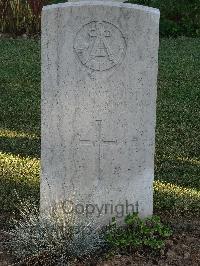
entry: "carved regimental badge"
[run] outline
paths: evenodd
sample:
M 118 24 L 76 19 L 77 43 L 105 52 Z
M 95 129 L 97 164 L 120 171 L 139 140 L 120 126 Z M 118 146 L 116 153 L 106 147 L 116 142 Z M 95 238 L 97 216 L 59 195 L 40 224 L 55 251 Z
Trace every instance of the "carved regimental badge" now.
M 110 69 L 115 66 L 121 63 L 125 55 L 126 49 L 126 44 L 125 39 L 122 33 L 119 28 L 112 24 L 108 22 L 102 21 L 93 21 L 87 24 L 86 24 L 80 29 L 76 35 L 74 42 L 74 49 L 79 59 L 84 66 L 93 70 L 98 71 L 104 71 Z

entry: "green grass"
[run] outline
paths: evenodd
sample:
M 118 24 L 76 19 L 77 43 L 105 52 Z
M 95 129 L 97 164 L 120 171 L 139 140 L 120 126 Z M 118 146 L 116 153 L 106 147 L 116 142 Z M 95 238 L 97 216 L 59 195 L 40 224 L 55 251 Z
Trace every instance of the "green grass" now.
M 17 193 L 20 199 L 25 199 L 32 197 L 37 201 L 39 196 L 39 167 L 40 145 L 40 50 L 38 41 L 30 40 L 0 40 L 0 118 L 0 211 L 11 211 L 15 209 L 18 204 Z
M 180 212 L 185 215 L 195 214 L 199 216 L 200 206 L 200 134 L 200 59 L 199 53 L 200 49 L 200 39 L 183 38 L 177 39 L 163 39 L 160 46 L 158 90 L 157 109 L 156 147 L 156 179 L 160 181 L 155 184 L 155 205 L 156 209 L 161 211 L 166 210 L 173 210 L 176 215 Z
M 173 215 L 194 216 L 199 216 L 200 208 L 200 117 L 200 58 L 199 54 L 200 48 L 200 39 L 184 38 L 176 39 L 162 39 L 160 45 L 157 111 L 156 146 L 155 193 L 154 205 L 156 213 L 169 213 Z M 39 160 L 40 150 L 40 42 L 33 40 L 5 40 L 0 40 L 0 152 L 0 212 L 11 211 L 16 208 L 18 200 L 15 191 L 22 200 L 30 197 L 37 202 L 39 198 L 39 176 L 40 164 Z

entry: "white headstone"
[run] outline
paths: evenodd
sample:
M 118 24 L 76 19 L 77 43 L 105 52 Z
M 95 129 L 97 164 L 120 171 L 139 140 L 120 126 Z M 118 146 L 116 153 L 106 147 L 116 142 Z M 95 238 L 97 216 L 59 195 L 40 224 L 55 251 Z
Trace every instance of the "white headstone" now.
M 73 203 L 73 212 L 92 217 L 98 224 L 107 224 L 114 215 L 123 219 L 128 212 L 138 211 L 141 217 L 150 216 L 153 211 L 154 148 L 155 142 L 157 63 L 158 59 L 159 31 L 159 10 L 137 5 L 118 3 L 124 1 L 81 1 L 47 6 L 43 8 L 42 19 L 42 165 L 41 188 L 41 211 L 47 210 L 56 203 L 65 201 L 69 204 Z

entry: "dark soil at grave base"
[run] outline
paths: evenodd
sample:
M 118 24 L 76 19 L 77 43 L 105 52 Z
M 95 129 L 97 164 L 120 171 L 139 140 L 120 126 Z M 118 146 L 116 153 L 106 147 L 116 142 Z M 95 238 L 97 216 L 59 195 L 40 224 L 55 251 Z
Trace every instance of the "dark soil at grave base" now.
M 166 241 L 166 245 L 164 249 L 159 252 L 159 254 L 155 255 L 149 253 L 141 250 L 142 251 L 133 252 L 130 254 L 123 255 L 119 254 L 113 256 L 108 259 L 102 258 L 91 259 L 83 262 L 76 263 L 72 263 L 72 266 L 124 266 L 128 265 L 139 266 L 149 266 L 153 265 L 166 266 L 170 265 L 177 266 L 200 266 L 200 219 L 191 221 L 182 220 L 178 219 L 171 222 L 172 228 L 174 232 L 172 236 Z M 13 265 L 13 261 L 12 257 L 4 252 L 3 251 L 1 243 L 6 240 L 6 236 L 3 232 L 4 223 L 0 223 L 0 266 L 4 266 Z M 33 262 L 25 265 L 40 265 Z M 21 264 L 14 264 L 17 265 L 23 265 Z
M 96 261 L 92 261 L 83 263 L 75 264 L 77 266 L 82 266 L 86 265 L 91 266 L 124 266 L 128 265 L 133 266 L 155 266 L 153 265 L 166 266 L 170 265 L 177 266 L 200 266 L 200 219 L 192 220 L 179 219 L 177 220 L 171 221 L 171 226 L 173 230 L 173 234 L 165 243 L 165 248 L 159 252 L 159 254 L 155 255 L 142 251 L 133 252 L 130 254 L 123 255 L 119 254 L 114 256 L 109 259 L 99 259 Z
M 184 232 L 184 233 L 174 234 L 173 237 L 166 241 L 166 247 L 161 252 L 158 256 L 153 256 L 149 254 L 146 254 L 142 252 L 136 252 L 130 255 L 117 255 L 112 258 L 108 260 L 97 264 L 99 266 L 120 266 L 124 265 L 145 266 L 155 265 L 164 266 L 172 265 L 175 266 L 200 266 L 200 241 L 199 236 Z

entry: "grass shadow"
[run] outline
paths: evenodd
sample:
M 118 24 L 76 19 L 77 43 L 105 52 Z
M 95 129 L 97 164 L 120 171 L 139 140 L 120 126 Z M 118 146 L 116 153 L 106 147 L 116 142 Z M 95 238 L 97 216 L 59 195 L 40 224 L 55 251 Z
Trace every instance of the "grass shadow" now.
M 28 137 L 11 137 L 13 138 L 7 137 L 0 137 L 0 151 L 8 153 L 13 153 L 11 154 L 23 156 L 35 157 L 39 158 L 40 156 L 40 139 L 32 139 Z
M 156 157 L 156 166 L 155 173 L 156 179 L 160 181 L 169 183 L 187 188 L 200 190 L 200 180 L 199 176 L 200 170 L 200 163 L 197 159 L 181 158 L 182 157 L 173 158 L 172 156 L 168 157 L 164 157 L 157 159 Z

